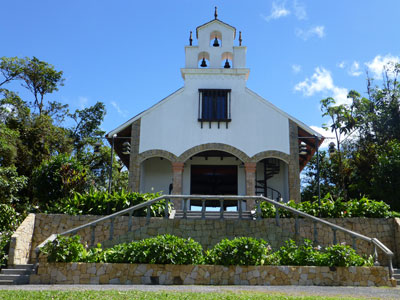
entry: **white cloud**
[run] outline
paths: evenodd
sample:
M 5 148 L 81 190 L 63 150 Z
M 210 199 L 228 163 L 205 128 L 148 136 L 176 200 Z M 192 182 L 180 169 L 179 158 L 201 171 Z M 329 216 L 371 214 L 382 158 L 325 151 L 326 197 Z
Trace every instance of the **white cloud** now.
M 319 38 L 323 38 L 325 35 L 325 27 L 323 26 L 315 26 L 307 30 L 296 28 L 295 33 L 298 37 L 304 40 L 308 40 L 310 38 L 315 36 Z
M 86 97 L 80 96 L 79 99 L 79 105 L 80 109 L 84 109 L 86 106 L 88 102 L 88 98 Z
M 294 9 L 294 13 L 297 19 L 299 20 L 303 20 L 307 19 L 307 14 L 304 3 L 301 3 L 296 0 L 294 0 L 293 5 Z
M 271 14 L 268 16 L 260 15 L 267 21 L 268 21 L 281 18 L 282 17 L 288 16 L 290 13 L 290 11 L 289 10 L 285 8 L 285 5 L 286 1 L 282 1 L 278 2 L 277 1 L 273 1 L 272 3 Z
M 322 94 L 324 96 L 329 96 L 333 97 L 338 105 L 342 104 L 346 104 L 351 103 L 347 97 L 348 91 L 346 88 L 339 87 L 334 84 L 332 77 L 330 72 L 324 68 L 316 67 L 314 74 L 310 78 L 306 78 L 305 80 L 296 84 L 294 88 L 296 92 L 297 91 L 302 92 L 304 96 L 312 96 L 318 93 Z
M 360 71 L 360 66 L 358 62 L 356 61 L 355 60 L 348 71 L 349 75 L 357 77 L 361 75 L 362 73 L 361 69 Z
M 378 55 L 371 61 L 366 63 L 365 64 L 370 72 L 371 70 L 373 78 L 378 79 L 382 79 L 382 76 L 385 69 L 383 68 L 387 68 L 388 64 L 393 63 L 400 63 L 400 57 L 388 54 L 384 56 Z M 388 72 L 390 76 L 390 67 L 388 71 Z
M 297 74 L 297 73 L 301 72 L 302 68 L 301 65 L 294 64 L 293 63 L 292 68 L 293 73 Z
M 342 61 L 337 64 L 337 65 L 339 68 L 344 69 L 346 65 L 345 61 Z
M 122 110 L 119 106 L 115 101 L 111 101 L 111 104 L 117 111 L 121 116 L 125 117 L 127 116 L 127 112 L 126 110 Z

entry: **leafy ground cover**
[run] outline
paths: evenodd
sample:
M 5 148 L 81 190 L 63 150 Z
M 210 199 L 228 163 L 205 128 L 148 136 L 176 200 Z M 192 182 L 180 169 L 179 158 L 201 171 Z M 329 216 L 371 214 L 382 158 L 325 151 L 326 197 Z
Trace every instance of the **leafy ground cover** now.
M 271 299 L 282 300 L 309 300 L 316 299 L 327 300 L 346 299 L 342 297 L 306 296 L 291 296 L 278 293 L 244 292 L 208 292 L 204 293 L 184 292 L 171 292 L 167 291 L 157 292 L 127 291 L 108 290 L 106 291 L 50 291 L 46 290 L 38 291 L 12 291 L 4 290 L 0 292 L 0 298 L 4 300 L 32 299 L 37 300 L 59 299 L 68 300 L 72 299 L 99 300 L 111 300 L 115 299 L 122 300 L 129 299 L 142 300 L 147 299 L 158 300 L 162 300 L 166 299 L 171 300 L 179 299 L 192 300 L 267 300 Z M 364 299 L 362 298 L 350 298 L 353 299 Z

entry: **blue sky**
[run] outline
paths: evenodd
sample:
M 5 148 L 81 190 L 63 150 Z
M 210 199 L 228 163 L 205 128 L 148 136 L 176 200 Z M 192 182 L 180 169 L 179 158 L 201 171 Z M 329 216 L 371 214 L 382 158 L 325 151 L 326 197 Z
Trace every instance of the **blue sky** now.
M 384 64 L 390 60 L 399 61 L 400 53 L 400 0 L 350 0 L 302 1 L 298 0 L 276 1 L 240 1 L 236 0 L 200 1 L 135 1 L 71 0 L 67 1 L 43 0 L 28 0 L 1 1 L 2 12 L 0 20 L 0 56 L 36 57 L 52 64 L 64 72 L 65 86 L 47 98 L 69 104 L 72 110 L 93 105 L 97 100 L 106 103 L 107 115 L 102 126 L 105 131 L 109 131 L 184 85 L 179 71 L 184 65 L 184 46 L 188 44 L 189 31 L 213 19 L 214 6 L 218 6 L 219 19 L 242 31 L 243 45 L 247 47 L 247 65 L 250 69 L 248 87 L 289 114 L 309 125 L 319 127 L 326 121 L 321 118 L 318 101 L 331 95 L 341 103 L 346 101 L 346 93 L 353 88 L 365 96 L 366 86 L 366 71 L 375 78 L 379 78 Z

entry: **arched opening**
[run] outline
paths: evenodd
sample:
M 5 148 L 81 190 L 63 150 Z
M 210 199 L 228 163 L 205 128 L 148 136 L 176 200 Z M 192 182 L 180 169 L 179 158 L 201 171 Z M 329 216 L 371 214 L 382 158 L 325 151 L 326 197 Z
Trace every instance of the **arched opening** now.
M 255 191 L 256 195 L 262 195 L 268 198 L 275 200 L 287 202 L 289 197 L 288 190 L 288 166 L 286 162 L 278 158 L 265 158 L 257 162 L 256 169 L 256 184 Z
M 245 174 L 242 161 L 232 154 L 224 151 L 214 150 L 206 150 L 193 155 L 185 162 L 184 185 L 188 194 L 197 195 L 245 195 Z M 220 211 L 221 204 L 218 200 L 206 202 L 206 211 Z M 224 210 L 229 211 L 237 211 L 238 201 L 223 201 Z M 199 200 L 192 200 L 190 203 L 190 210 L 200 210 L 203 203 Z
M 198 56 L 198 67 L 201 68 L 208 68 L 210 64 L 209 59 L 210 61 L 210 57 L 209 53 L 202 51 L 204 52 L 200 52 Z
M 232 68 L 233 66 L 233 54 L 230 52 L 224 52 L 221 56 L 221 67 L 226 68 Z
M 172 188 L 172 183 L 173 175 L 171 161 L 165 158 L 161 157 L 152 157 L 144 160 L 141 164 L 140 188 L 140 192 L 145 193 L 155 193 L 160 192 L 165 195 L 166 194 L 171 194 Z
M 222 36 L 221 32 L 217 31 L 212 31 L 210 35 L 210 46 L 213 47 L 221 47 L 222 45 Z

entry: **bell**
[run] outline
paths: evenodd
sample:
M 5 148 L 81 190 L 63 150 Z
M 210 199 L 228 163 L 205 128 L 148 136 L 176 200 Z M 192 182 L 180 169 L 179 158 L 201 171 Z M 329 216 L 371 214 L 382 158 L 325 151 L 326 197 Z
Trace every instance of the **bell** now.
M 207 67 L 207 65 L 204 56 L 203 58 L 200 66 L 203 67 Z
M 217 37 L 215 37 L 213 45 L 215 47 L 219 47 L 219 43 Z
M 228 59 L 226 59 L 225 63 L 224 68 L 230 68 L 230 65 Z

